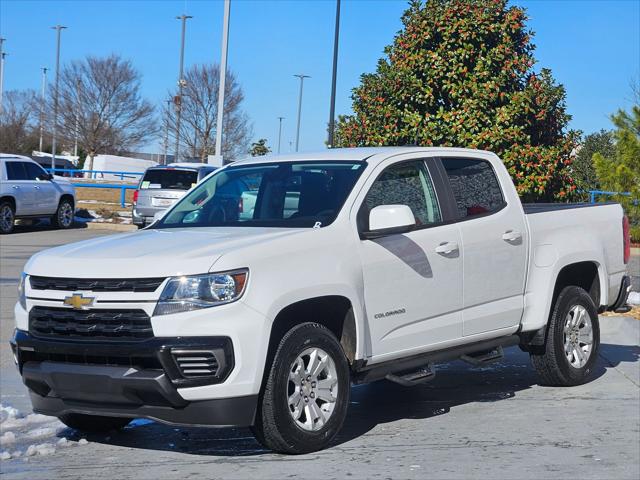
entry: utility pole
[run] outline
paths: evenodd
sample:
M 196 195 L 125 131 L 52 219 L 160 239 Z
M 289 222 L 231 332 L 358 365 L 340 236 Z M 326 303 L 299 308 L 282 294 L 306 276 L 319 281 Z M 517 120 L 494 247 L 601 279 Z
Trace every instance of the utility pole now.
M 39 151 L 42 152 L 43 150 L 44 118 L 45 100 L 46 84 L 46 73 L 48 69 L 47 67 L 41 67 L 42 73 L 41 96 L 40 113 L 39 124 L 40 122 L 39 129 L 40 133 L 39 142 Z
M 300 132 L 301 114 L 302 104 L 303 84 L 305 78 L 311 78 L 310 76 L 302 74 L 295 74 L 294 77 L 300 78 L 300 83 L 298 104 L 297 121 L 296 136 L 295 147 L 295 151 L 298 152 L 299 148 L 299 138 Z
M 328 136 L 328 147 L 333 149 L 334 145 L 335 114 L 336 81 L 337 77 L 338 50 L 340 17 L 340 0 L 336 0 L 336 15 L 335 26 L 334 43 L 333 60 L 332 83 L 331 89 L 330 110 Z
M 171 99 L 169 99 L 165 102 L 167 102 L 167 112 L 165 118 L 165 135 L 164 142 L 163 163 L 165 165 L 167 165 L 167 156 L 169 137 L 169 113 L 171 106 Z
M 80 92 L 81 87 L 81 83 L 80 79 L 77 79 L 76 84 L 76 93 L 77 99 L 75 120 L 74 139 L 74 156 L 77 157 L 78 155 L 78 147 L 79 125 L 79 120 L 81 107 Z
M 281 142 L 282 124 L 282 120 L 286 117 L 280 117 L 282 116 L 276 118 L 280 119 L 279 120 L 279 129 L 278 136 L 277 153 L 280 154 L 281 152 Z
M 56 30 L 57 34 L 56 62 L 55 79 L 54 104 L 54 109 L 53 113 L 54 117 L 52 141 L 52 152 L 51 163 L 52 173 L 56 173 L 55 172 L 56 139 L 58 120 L 59 76 L 60 47 L 61 31 L 67 27 L 59 25 L 52 27 L 52 29 Z
M 183 70 L 184 54 L 185 40 L 186 20 L 194 17 L 183 14 L 183 15 L 175 18 L 182 21 L 181 40 L 180 60 L 179 67 L 178 90 L 178 94 L 175 100 L 176 116 L 176 140 L 174 157 L 175 155 L 175 161 L 178 161 L 180 144 L 181 113 L 182 103 L 182 92 L 186 82 L 183 77 Z
M 229 22 L 230 14 L 230 0 L 225 0 L 224 5 L 223 27 L 221 52 L 220 73 L 218 99 L 218 106 L 216 126 L 216 135 L 215 154 L 218 159 L 221 159 L 222 155 L 222 140 L 223 126 L 224 106 L 225 90 L 227 63 L 228 49 Z

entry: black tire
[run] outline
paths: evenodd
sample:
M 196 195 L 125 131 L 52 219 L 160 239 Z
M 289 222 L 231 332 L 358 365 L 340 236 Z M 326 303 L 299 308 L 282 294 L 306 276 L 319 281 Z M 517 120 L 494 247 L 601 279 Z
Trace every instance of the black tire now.
M 3 218 L 0 218 L 0 234 L 9 234 L 13 231 L 15 224 L 15 210 L 13 206 L 10 202 L 6 201 L 2 201 L 0 204 L 0 216 Z
M 541 384 L 552 386 L 573 386 L 583 384 L 590 380 L 594 364 L 597 360 L 600 343 L 600 336 L 598 316 L 596 307 L 590 295 L 582 288 L 575 286 L 568 286 L 562 290 L 555 301 L 549 321 L 546 343 L 543 350 L 531 353 L 532 363 L 541 379 Z M 566 319 L 575 306 L 580 306 L 585 309 L 591 323 L 593 340 L 588 359 L 584 365 L 580 367 L 573 366 L 565 353 L 565 335 L 564 331 Z
M 51 222 L 53 226 L 62 229 L 68 229 L 72 227 L 74 222 L 74 208 L 73 201 L 66 198 L 60 200 L 56 214 L 52 217 Z M 69 211 L 71 212 L 69 218 Z
M 59 419 L 66 425 L 71 428 L 82 432 L 91 433 L 102 433 L 121 429 L 131 422 L 132 418 L 114 417 L 71 413 L 60 416 Z
M 261 444 L 270 449 L 279 453 L 298 454 L 313 452 L 327 447 L 341 428 L 346 416 L 350 393 L 350 375 L 348 363 L 340 344 L 331 331 L 321 325 L 313 323 L 304 323 L 289 330 L 279 343 L 272 363 L 268 367 L 268 374 L 260 396 L 253 433 Z M 290 392 L 289 376 L 293 362 L 306 350 L 314 347 L 322 349 L 333 360 L 336 370 L 337 384 L 337 393 L 333 411 L 324 425 L 316 431 L 305 430 L 298 426 L 291 413 L 288 400 Z

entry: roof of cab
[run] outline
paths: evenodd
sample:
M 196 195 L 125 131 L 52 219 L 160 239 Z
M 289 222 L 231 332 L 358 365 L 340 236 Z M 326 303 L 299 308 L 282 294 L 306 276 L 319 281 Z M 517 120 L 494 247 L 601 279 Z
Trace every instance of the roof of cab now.
M 215 166 L 204 163 L 186 162 L 176 162 L 165 165 L 154 165 L 148 169 L 172 169 L 176 168 L 183 169 L 190 169 L 197 170 L 203 168 L 216 168 Z
M 463 154 L 478 153 L 486 154 L 491 153 L 486 151 L 461 148 L 447 147 L 430 147 L 408 146 L 402 146 L 400 147 L 365 147 L 328 149 L 315 152 L 303 153 L 295 153 L 283 155 L 270 155 L 245 158 L 232 163 L 235 165 L 242 164 L 299 161 L 362 161 L 371 159 L 382 160 L 397 155 L 421 152 L 430 154 L 455 153 Z

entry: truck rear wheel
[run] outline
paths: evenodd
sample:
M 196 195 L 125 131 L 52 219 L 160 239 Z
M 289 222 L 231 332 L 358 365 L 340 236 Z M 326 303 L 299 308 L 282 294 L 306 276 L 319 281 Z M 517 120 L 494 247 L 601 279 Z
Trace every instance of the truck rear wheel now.
M 342 427 L 346 415 L 350 393 L 350 377 L 348 363 L 340 344 L 332 332 L 323 326 L 313 323 L 304 323 L 291 329 L 280 341 L 261 394 L 253 432 L 259 442 L 268 448 L 277 452 L 295 454 L 309 453 L 325 448 L 332 440 Z
M 592 372 L 594 363 L 597 359 L 600 342 L 599 321 L 596 307 L 592 299 L 586 291 L 579 287 L 573 286 L 567 286 L 561 291 L 556 300 L 549 322 L 546 344 L 543 351 L 531 352 L 531 360 L 544 385 L 557 386 L 573 386 L 587 382 Z
M 132 419 L 130 418 L 114 417 L 80 414 L 71 413 L 60 416 L 59 418 L 63 423 L 69 427 L 82 432 L 93 433 L 97 433 L 106 432 L 114 430 L 118 430 L 126 426 Z

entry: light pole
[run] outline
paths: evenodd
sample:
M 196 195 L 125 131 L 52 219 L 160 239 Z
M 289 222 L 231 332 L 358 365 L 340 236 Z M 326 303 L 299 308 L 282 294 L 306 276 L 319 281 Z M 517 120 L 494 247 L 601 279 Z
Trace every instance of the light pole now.
M 303 88 L 304 78 L 311 78 L 310 76 L 302 74 L 295 74 L 294 77 L 300 78 L 300 83 L 298 104 L 297 121 L 296 136 L 295 147 L 295 151 L 298 152 L 299 148 L 299 140 L 300 130 L 301 116 L 302 100 Z
M 337 78 L 338 48 L 339 36 L 340 14 L 340 0 L 336 0 L 336 13 L 335 30 L 334 41 L 333 62 L 332 81 L 330 105 L 329 127 L 328 132 L 328 147 L 333 149 L 334 143 L 335 113 L 336 78 Z
M 167 155 L 169 136 L 169 113 L 171 106 L 171 99 L 167 99 L 167 111 L 165 117 L 165 136 L 164 141 L 163 164 L 167 166 Z
M 181 20 L 182 24 L 181 37 L 181 45 L 179 69 L 178 88 L 178 95 L 176 99 L 176 133 L 175 154 L 174 152 L 175 161 L 178 161 L 180 140 L 182 94 L 183 88 L 186 82 L 183 77 L 184 48 L 185 44 L 185 40 L 186 20 L 194 17 L 183 14 L 183 15 L 175 18 Z
M 51 163 L 52 173 L 55 173 L 55 167 L 56 141 L 57 126 L 58 124 L 58 102 L 59 94 L 58 90 L 59 84 L 59 72 L 60 48 L 61 30 L 68 27 L 57 25 L 51 28 L 57 31 L 57 36 L 56 61 L 55 80 L 54 103 L 54 108 L 53 112 L 54 118 L 52 140 L 52 152 Z
M 222 155 L 222 139 L 223 127 L 224 105 L 226 74 L 226 70 L 228 51 L 229 19 L 230 17 L 230 0 L 225 0 L 224 5 L 223 27 L 221 52 L 220 73 L 218 99 L 218 106 L 216 126 L 216 135 L 215 154 L 218 159 L 221 159 Z
M 3 88 L 4 68 L 5 58 L 7 54 L 5 53 L 7 52 L 1 52 L 0 55 L 0 114 L 2 113 L 3 109 Z
M 278 144 L 277 145 L 277 153 L 280 154 L 281 152 L 281 142 L 282 124 L 282 120 L 286 117 L 283 117 L 279 116 L 281 117 L 277 117 L 279 121 Z
M 5 54 L 3 51 L 3 43 L 7 39 L 0 37 L 0 114 L 3 110 L 3 88 L 4 66 L 4 62 Z
M 77 157 L 78 155 L 78 147 L 79 125 L 79 119 L 81 107 L 80 92 L 81 83 L 80 79 L 77 79 L 76 84 L 76 93 L 77 99 L 75 120 L 74 141 L 74 156 Z
M 40 133 L 39 142 L 39 151 L 42 152 L 43 150 L 43 144 L 44 122 L 45 96 L 46 88 L 46 73 L 48 69 L 47 67 L 41 67 L 42 72 L 41 95 L 40 113 L 39 124 L 40 122 L 39 129 Z

